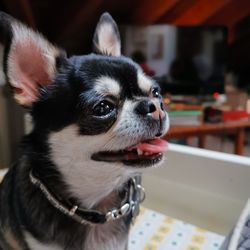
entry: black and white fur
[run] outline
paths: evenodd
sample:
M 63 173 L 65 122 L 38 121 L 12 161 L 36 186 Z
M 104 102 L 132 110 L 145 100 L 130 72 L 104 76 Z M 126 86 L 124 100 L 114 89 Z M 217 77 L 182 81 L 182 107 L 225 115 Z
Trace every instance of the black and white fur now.
M 92 158 L 93 154 L 100 151 L 115 151 L 122 150 L 141 141 L 162 135 L 168 130 L 168 120 L 166 114 L 156 118 L 143 112 L 144 107 L 138 104 L 149 102 L 154 103 L 158 110 L 161 105 L 161 96 L 154 96 L 153 90 L 158 88 L 157 84 L 151 79 L 144 75 L 139 66 L 129 59 L 121 55 L 119 32 L 115 23 L 109 14 L 104 14 L 99 21 L 94 37 L 94 49 L 95 53 L 83 56 L 75 56 L 68 58 L 64 52 L 51 44 L 40 34 L 30 29 L 4 13 L 0 13 L 0 24 L 6 35 L 5 67 L 6 77 L 13 89 L 14 96 L 18 103 L 28 108 L 33 118 L 34 130 L 22 140 L 21 155 L 17 163 L 9 171 L 0 187 L 0 250 L 82 250 L 125 250 L 127 246 L 127 240 L 130 222 L 130 218 L 126 217 L 113 222 L 108 222 L 103 225 L 88 226 L 79 224 L 56 209 L 49 203 L 40 190 L 33 186 L 29 180 L 29 171 L 32 169 L 52 192 L 65 199 L 72 200 L 84 208 L 93 208 L 105 212 L 113 206 L 119 206 L 121 201 L 117 194 L 127 180 L 142 170 L 143 165 L 130 162 L 115 162 L 97 161 Z M 103 116 L 98 115 L 103 102 L 112 106 L 109 113 Z

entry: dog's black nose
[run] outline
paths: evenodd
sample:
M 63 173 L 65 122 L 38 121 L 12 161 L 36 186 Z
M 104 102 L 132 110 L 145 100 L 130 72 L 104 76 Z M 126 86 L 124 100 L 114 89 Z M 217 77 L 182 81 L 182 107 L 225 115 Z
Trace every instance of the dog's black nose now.
M 166 116 L 162 102 L 161 102 L 154 100 L 143 100 L 138 103 L 135 109 L 135 112 L 140 115 L 147 116 L 145 115 L 150 116 L 155 119 L 157 120 L 162 119 Z
M 142 115 L 146 115 L 152 113 L 156 111 L 156 107 L 154 103 L 153 102 L 148 100 L 146 100 L 139 102 L 139 103 L 136 108 L 135 110 L 138 114 Z

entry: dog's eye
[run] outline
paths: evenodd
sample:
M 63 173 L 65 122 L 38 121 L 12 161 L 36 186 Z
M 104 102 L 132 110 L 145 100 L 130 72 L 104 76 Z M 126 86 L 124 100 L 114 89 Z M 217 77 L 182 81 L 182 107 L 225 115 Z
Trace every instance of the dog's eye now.
M 99 116 L 104 116 L 108 114 L 114 110 L 114 104 L 110 103 L 112 102 L 106 101 L 102 101 L 94 107 L 93 112 L 94 110 L 94 115 Z
M 158 98 L 160 95 L 159 89 L 158 88 L 154 88 L 153 87 L 152 92 L 153 97 Z

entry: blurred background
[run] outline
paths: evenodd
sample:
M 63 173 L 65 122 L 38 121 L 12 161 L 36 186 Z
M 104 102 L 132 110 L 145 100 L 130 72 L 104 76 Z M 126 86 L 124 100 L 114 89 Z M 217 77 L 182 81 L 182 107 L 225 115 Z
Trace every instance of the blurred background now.
M 67 1 L 29 0 L 0 0 L 0 10 L 6 12 L 44 34 L 49 40 L 65 49 L 69 55 L 90 53 L 92 49 L 92 38 L 96 24 L 101 14 L 106 11 L 110 13 L 119 25 L 121 34 L 123 54 L 133 58 L 142 68 L 146 74 L 151 76 L 157 80 L 161 87 L 164 98 L 165 106 L 169 113 L 172 126 L 167 139 L 173 142 L 198 147 L 202 147 L 219 151 L 250 156 L 249 116 L 250 112 L 250 76 L 249 72 L 250 62 L 250 0 L 171 0 L 84 0 Z M 15 160 L 18 154 L 18 143 L 22 135 L 30 129 L 32 123 L 24 110 L 15 104 L 5 83 L 5 79 L 1 69 L 0 74 L 0 168 L 7 167 Z M 0 46 L 0 57 L 2 60 L 3 47 Z

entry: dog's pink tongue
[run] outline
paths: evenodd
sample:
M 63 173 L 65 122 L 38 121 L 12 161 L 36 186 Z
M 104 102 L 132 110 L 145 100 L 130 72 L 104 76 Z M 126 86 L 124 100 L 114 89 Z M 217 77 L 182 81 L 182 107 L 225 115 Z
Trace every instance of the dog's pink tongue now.
M 148 141 L 141 143 L 137 145 L 137 149 L 139 149 L 145 152 L 154 153 L 162 153 L 168 150 L 168 145 L 167 141 L 159 138 L 156 139 L 148 140 Z

